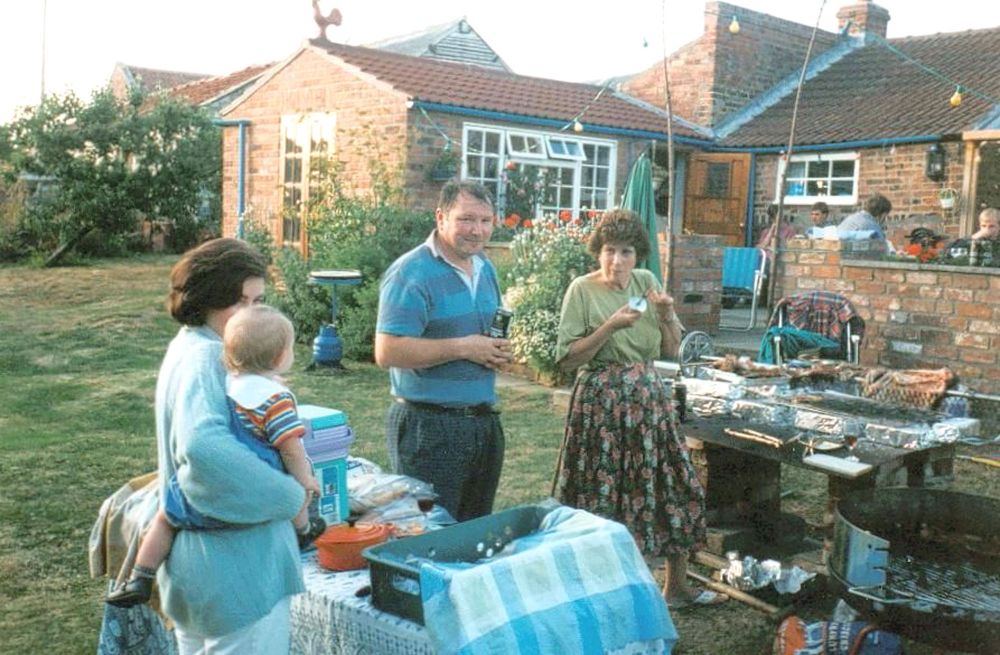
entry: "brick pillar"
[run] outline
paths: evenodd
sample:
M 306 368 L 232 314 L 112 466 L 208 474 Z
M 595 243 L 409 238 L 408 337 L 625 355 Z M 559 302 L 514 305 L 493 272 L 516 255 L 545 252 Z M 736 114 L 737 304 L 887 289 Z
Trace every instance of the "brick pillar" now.
M 723 237 L 698 235 L 673 235 L 672 262 L 665 258 L 666 247 L 662 235 L 660 239 L 663 268 L 668 276 L 667 290 L 675 298 L 675 308 L 679 318 L 688 331 L 699 330 L 714 334 L 718 332 L 721 309 L 722 279 L 722 257 L 725 241 Z

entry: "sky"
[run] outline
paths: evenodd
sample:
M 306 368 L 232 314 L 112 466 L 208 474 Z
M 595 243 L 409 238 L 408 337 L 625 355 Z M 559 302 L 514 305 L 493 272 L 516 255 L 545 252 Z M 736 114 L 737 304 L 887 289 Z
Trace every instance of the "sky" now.
M 0 99 L 0 124 L 11 120 L 17 106 L 37 103 L 41 94 L 43 60 L 45 93 L 73 92 L 85 97 L 107 82 L 117 61 L 139 67 L 218 75 L 285 58 L 319 31 L 312 19 L 311 0 L 242 0 L 236 3 L 213 0 L 7 0 L 0 11 L 0 61 L 4 62 Z M 617 0 L 609 4 L 590 0 L 430 0 L 320 0 L 323 11 L 338 7 L 343 15 L 342 27 L 328 29 L 329 39 L 358 46 L 464 17 L 516 73 L 572 81 L 596 81 L 645 69 L 671 52 L 702 34 L 706 3 L 700 0 Z M 1000 26 L 1000 3 L 983 0 L 950 0 L 946 3 L 909 0 L 880 0 L 878 4 L 890 11 L 889 38 Z M 804 24 L 835 32 L 837 10 L 854 0 L 734 0 L 732 4 Z

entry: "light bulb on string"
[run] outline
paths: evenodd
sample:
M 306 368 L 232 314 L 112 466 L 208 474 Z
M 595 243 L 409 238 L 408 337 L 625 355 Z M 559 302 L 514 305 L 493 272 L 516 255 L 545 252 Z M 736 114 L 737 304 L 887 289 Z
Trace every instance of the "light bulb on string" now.
M 728 29 L 731 34 L 738 34 L 740 31 L 740 25 L 735 15 L 733 15 L 731 22 L 729 25 Z
M 573 124 L 573 130 L 575 133 L 579 133 L 583 132 L 584 128 L 583 124 L 577 119 L 574 119 Z
M 951 106 L 956 107 L 960 105 L 962 101 L 962 97 L 961 90 L 960 86 L 956 86 L 955 92 L 951 97 L 949 101 Z

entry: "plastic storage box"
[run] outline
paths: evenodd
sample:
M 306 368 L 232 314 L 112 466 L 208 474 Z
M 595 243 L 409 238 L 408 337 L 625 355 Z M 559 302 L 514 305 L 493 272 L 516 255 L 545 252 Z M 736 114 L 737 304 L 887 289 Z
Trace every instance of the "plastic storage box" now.
M 420 559 L 444 562 L 473 562 L 488 556 L 487 551 L 498 552 L 511 540 L 536 532 L 544 516 L 559 505 L 552 500 L 537 504 L 521 506 L 431 532 L 370 547 L 363 552 L 364 557 L 369 560 L 373 605 L 379 609 L 422 624 L 424 620 L 419 583 Z
M 316 513 L 331 526 L 346 520 L 349 510 L 348 494 L 346 474 L 349 448 L 354 439 L 354 433 L 346 424 L 346 417 L 342 411 L 311 405 L 300 405 L 299 414 L 306 427 L 306 434 L 303 438 L 303 445 L 309 458 L 312 462 L 314 474 L 320 485 L 320 495 L 316 502 Z

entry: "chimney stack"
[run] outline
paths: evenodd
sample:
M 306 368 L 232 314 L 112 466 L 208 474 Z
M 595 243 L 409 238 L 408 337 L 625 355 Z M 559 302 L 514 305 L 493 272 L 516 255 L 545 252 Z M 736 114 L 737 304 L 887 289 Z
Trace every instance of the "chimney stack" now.
M 858 36 L 864 33 L 870 33 L 875 34 L 883 38 L 887 38 L 887 27 L 890 17 L 888 10 L 867 0 L 859 0 L 853 4 L 843 7 L 837 12 L 838 30 L 843 31 L 845 25 L 850 21 L 849 33 L 853 36 Z

